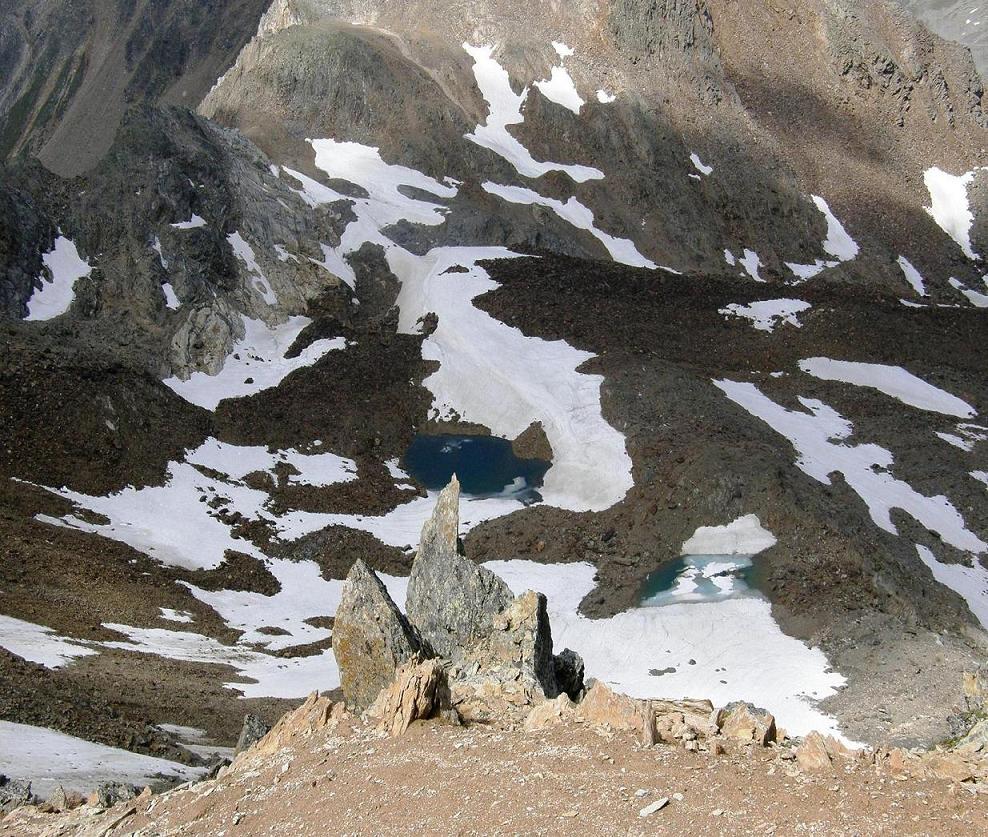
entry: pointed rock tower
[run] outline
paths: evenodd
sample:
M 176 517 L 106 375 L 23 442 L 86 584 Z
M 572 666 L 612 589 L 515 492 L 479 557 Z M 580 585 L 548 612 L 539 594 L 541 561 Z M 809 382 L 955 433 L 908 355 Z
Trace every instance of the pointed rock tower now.
M 451 482 L 440 494 L 435 510 L 423 528 L 419 549 L 411 570 L 406 607 L 408 616 L 437 654 L 455 662 L 462 658 L 465 650 L 490 636 L 496 616 L 509 607 L 515 598 L 505 582 L 486 568 L 477 565 L 457 552 L 460 485 L 454 474 Z

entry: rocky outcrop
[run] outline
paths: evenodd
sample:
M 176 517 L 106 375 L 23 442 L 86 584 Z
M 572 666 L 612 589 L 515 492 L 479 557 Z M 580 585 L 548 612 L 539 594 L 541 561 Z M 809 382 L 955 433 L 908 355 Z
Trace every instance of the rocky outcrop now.
M 504 582 L 493 573 L 461 556 L 458 551 L 459 499 L 459 483 L 454 475 L 451 482 L 440 494 L 433 514 L 424 526 L 417 556 L 413 564 L 408 586 L 407 613 L 424 638 L 438 654 L 454 661 L 461 659 L 466 650 L 490 635 L 495 617 L 507 608 L 514 598 Z
M 517 597 L 504 610 L 493 617 L 489 634 L 466 652 L 462 665 L 468 669 L 473 667 L 487 677 L 506 679 L 523 683 L 527 689 L 541 697 L 554 698 L 559 692 L 552 653 L 552 640 L 545 595 L 529 591 Z
M 245 753 L 257 756 L 270 755 L 293 744 L 299 738 L 305 739 L 329 729 L 335 729 L 347 715 L 344 705 L 314 692 L 296 709 L 283 716 L 265 736 Z M 234 766 L 240 763 L 239 757 Z
M 0 813 L 5 813 L 23 805 L 29 804 L 33 798 L 31 783 L 11 779 L 4 775 L 0 774 Z
M 435 659 L 423 660 L 414 659 L 400 667 L 391 685 L 381 691 L 374 703 L 367 711 L 368 716 L 379 719 L 379 728 L 394 737 L 403 734 L 413 721 L 431 718 L 444 710 L 450 709 L 447 673 L 440 661 Z
M 577 717 L 592 726 L 605 727 L 615 730 L 634 732 L 644 744 L 654 744 L 657 739 L 654 711 L 649 701 L 636 700 L 626 695 L 616 693 L 599 681 L 594 681 L 588 690 L 586 695 L 577 708 Z
M 830 772 L 839 758 L 852 758 L 854 753 L 832 736 L 825 736 L 813 731 L 804 738 L 802 743 L 795 749 L 795 759 L 800 768 L 807 772 Z
M 335 619 L 333 633 L 333 648 L 340 671 L 341 684 L 347 706 L 353 711 L 362 712 L 372 704 L 382 690 L 392 682 L 400 666 L 420 654 L 431 656 L 414 629 L 394 603 L 380 579 L 362 560 L 357 560 L 343 585 L 340 604 Z
M 235 755 L 247 749 L 260 740 L 270 731 L 270 726 L 265 723 L 261 718 L 251 713 L 247 713 L 244 718 L 243 724 L 241 730 L 235 749 Z
M 553 663 L 556 685 L 559 691 L 568 695 L 571 700 L 577 701 L 583 696 L 585 669 L 584 662 L 581 656 L 570 649 L 564 649 L 560 654 L 553 657 Z
M 764 747 L 776 740 L 776 728 L 774 716 L 763 710 L 746 703 L 733 703 L 718 712 L 716 723 L 722 735 L 735 740 L 745 742 L 751 741 Z
M 336 617 L 333 642 L 347 704 L 353 710 L 377 717 L 391 734 L 401 734 L 413 720 L 452 710 L 465 721 L 489 721 L 515 709 L 526 714 L 532 706 L 563 693 L 577 699 L 583 694 L 583 660 L 569 649 L 554 658 L 546 597 L 531 590 L 515 598 L 503 580 L 461 555 L 458 543 L 459 513 L 459 484 L 455 477 L 440 494 L 434 511 L 423 527 L 420 545 L 409 579 L 406 617 L 402 615 L 375 574 L 359 560 L 348 575 Z

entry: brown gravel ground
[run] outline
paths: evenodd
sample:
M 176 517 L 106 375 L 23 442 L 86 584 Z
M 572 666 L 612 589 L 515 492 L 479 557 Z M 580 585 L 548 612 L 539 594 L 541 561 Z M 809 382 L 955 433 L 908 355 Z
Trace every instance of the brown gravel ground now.
M 897 777 L 868 763 L 853 763 L 830 775 L 806 775 L 781 758 L 782 750 L 728 744 L 725 754 L 695 753 L 668 746 L 642 747 L 626 734 L 607 734 L 573 722 L 541 732 L 417 723 L 402 738 L 388 739 L 351 718 L 267 756 L 249 750 L 224 777 L 100 812 L 88 805 L 62 816 L 25 808 L 0 823 L 1 835 L 142 835 L 500 834 L 700 834 L 955 835 L 984 834 L 988 828 L 988 796 L 944 781 Z M 663 809 L 644 818 L 638 812 L 663 796 L 670 800 Z

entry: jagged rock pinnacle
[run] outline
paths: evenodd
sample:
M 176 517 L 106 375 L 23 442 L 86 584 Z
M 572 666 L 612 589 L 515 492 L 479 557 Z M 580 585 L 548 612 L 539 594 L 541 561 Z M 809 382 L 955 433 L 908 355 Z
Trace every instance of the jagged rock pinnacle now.
M 340 605 L 336 614 L 333 631 L 333 648 L 340 671 L 341 685 L 348 709 L 359 713 L 372 704 L 382 689 L 393 681 L 397 668 L 417 654 L 428 655 L 414 629 L 396 606 L 382 582 L 364 561 L 357 559 L 343 585 Z

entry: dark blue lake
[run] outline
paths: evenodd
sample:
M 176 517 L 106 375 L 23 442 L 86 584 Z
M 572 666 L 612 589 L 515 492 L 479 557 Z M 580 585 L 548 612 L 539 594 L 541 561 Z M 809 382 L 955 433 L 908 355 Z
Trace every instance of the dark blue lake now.
M 516 456 L 509 441 L 492 436 L 436 435 L 417 435 L 405 454 L 403 464 L 406 471 L 431 490 L 444 488 L 455 472 L 460 482 L 462 493 L 477 496 L 508 494 L 528 503 L 542 499 L 537 491 L 551 463 L 538 459 L 521 459 Z

